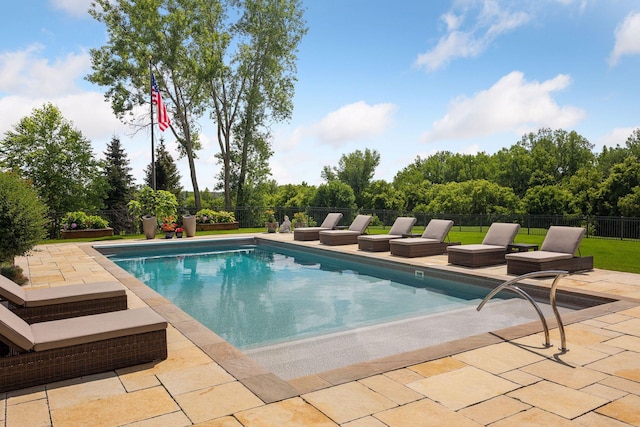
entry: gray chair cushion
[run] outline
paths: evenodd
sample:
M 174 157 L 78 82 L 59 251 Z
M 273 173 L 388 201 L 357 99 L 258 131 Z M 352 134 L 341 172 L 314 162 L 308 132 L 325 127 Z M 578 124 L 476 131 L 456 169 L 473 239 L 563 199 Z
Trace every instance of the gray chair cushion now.
M 20 306 L 24 305 L 26 298 L 26 294 L 24 289 L 19 285 L 14 282 L 8 278 L 4 276 L 0 275 L 0 298 L 9 301 L 14 304 Z
M 387 234 L 392 235 L 399 235 L 406 234 L 410 233 L 412 228 L 418 219 L 411 217 L 398 217 L 394 222 L 390 230 Z
M 350 231 L 355 231 L 361 233 L 359 234 L 363 234 L 368 226 L 372 218 L 371 216 L 367 215 L 357 215 L 348 229 Z
M 500 223 L 493 223 L 490 227 L 481 244 L 506 247 L 513 242 L 514 239 L 520 228 L 520 224 Z
M 556 252 L 574 255 L 578 248 L 585 233 L 585 229 L 578 227 L 552 226 L 549 229 L 540 249 L 541 251 Z
M 535 262 L 544 262 L 561 260 L 568 259 L 572 259 L 574 255 L 565 253 L 557 252 L 551 252 L 545 251 L 539 250 L 541 251 L 535 251 L 518 253 L 508 254 L 504 256 L 508 260 L 530 261 Z
M 468 244 L 466 245 L 460 245 L 448 246 L 447 249 L 448 252 L 473 253 L 478 253 L 501 252 L 505 252 L 506 248 L 505 246 L 492 245 L 480 244 Z
M 0 303 L 0 335 L 12 343 L 24 350 L 30 350 L 34 347 L 35 341 L 30 325 L 3 305 Z
M 331 229 L 335 227 L 339 222 L 343 215 L 342 213 L 329 213 L 325 218 L 323 222 L 320 226 L 321 228 L 326 229 Z
M 432 219 L 427 225 L 421 237 L 427 239 L 434 239 L 443 242 L 453 225 L 453 220 L 448 220 Z
M 30 307 L 45 306 L 55 304 L 69 303 L 85 301 L 93 299 L 99 299 L 117 297 L 126 295 L 126 288 L 119 283 L 115 282 L 97 282 L 97 283 L 74 285 L 69 285 L 40 289 L 26 292 L 26 298 L 25 306 Z

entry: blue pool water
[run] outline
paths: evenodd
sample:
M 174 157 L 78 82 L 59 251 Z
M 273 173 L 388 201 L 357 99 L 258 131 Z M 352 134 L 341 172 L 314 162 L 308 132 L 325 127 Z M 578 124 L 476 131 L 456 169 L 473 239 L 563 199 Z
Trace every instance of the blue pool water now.
M 182 250 L 180 254 L 163 254 L 139 252 L 112 256 L 113 261 L 236 347 L 248 349 L 368 326 L 385 322 L 425 315 L 477 305 L 487 293 L 487 289 L 433 278 L 420 278 L 408 273 L 329 257 L 262 245 L 247 245 L 239 247 L 218 247 L 194 253 Z

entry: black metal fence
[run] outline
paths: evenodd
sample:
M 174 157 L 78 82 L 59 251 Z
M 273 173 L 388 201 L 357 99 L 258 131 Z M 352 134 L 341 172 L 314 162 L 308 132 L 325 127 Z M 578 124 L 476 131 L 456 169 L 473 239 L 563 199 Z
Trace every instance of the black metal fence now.
M 373 215 L 372 226 L 390 227 L 398 216 L 413 216 L 417 218 L 416 226 L 425 226 L 433 218 L 454 220 L 454 229 L 458 231 L 484 231 L 494 222 L 520 223 L 521 227 L 520 234 L 544 235 L 551 225 L 577 226 L 587 228 L 586 238 L 593 238 L 632 240 L 640 240 L 640 218 L 589 216 L 535 215 L 524 215 L 490 214 L 486 215 L 464 214 L 437 214 L 403 211 L 379 210 L 357 210 L 337 208 L 309 207 L 277 207 L 273 209 L 277 220 L 282 223 L 286 214 L 292 221 L 294 213 L 303 212 L 319 226 L 329 212 L 339 212 L 343 214 L 341 225 L 348 225 L 359 214 Z M 139 221 L 132 217 L 127 210 L 102 210 L 85 213 L 99 215 L 108 220 L 115 234 L 139 234 Z M 239 207 L 234 210 L 234 214 L 241 228 L 263 228 L 266 217 L 266 207 Z M 54 215 L 51 224 L 51 238 L 59 237 L 61 219 L 64 214 Z M 178 212 L 195 214 L 195 209 L 183 208 Z M 213 210 L 223 210 L 221 207 Z

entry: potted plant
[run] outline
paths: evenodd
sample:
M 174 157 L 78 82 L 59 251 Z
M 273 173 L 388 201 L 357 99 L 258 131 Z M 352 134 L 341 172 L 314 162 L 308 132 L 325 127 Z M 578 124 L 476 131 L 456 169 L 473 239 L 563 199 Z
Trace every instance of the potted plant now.
M 88 215 L 82 211 L 76 211 L 72 212 L 69 212 L 63 217 L 61 234 L 63 239 L 78 238 L 92 238 L 112 236 L 113 234 L 113 229 L 108 227 L 108 221 L 101 217 L 96 215 Z
M 147 239 L 154 239 L 158 228 L 157 217 L 164 217 L 175 216 L 178 204 L 175 195 L 167 191 L 163 190 L 155 191 L 146 185 L 140 191 L 135 200 L 131 200 L 128 204 L 128 208 L 132 215 L 142 219 L 142 228 Z
M 293 216 L 293 223 L 294 229 L 296 228 L 307 227 L 307 223 L 308 221 L 307 216 L 305 212 L 295 212 Z
M 267 209 L 265 212 L 266 218 L 265 222 L 265 226 L 267 230 L 267 232 L 271 233 L 275 233 L 277 229 L 279 224 L 276 220 L 274 211 L 271 209 Z
M 181 238 L 183 237 L 184 229 L 183 227 L 176 227 L 175 231 L 176 235 L 176 238 Z
M 169 239 L 173 238 L 176 227 L 175 220 L 173 216 L 171 216 L 163 218 L 163 222 L 161 227 L 163 232 L 165 233 L 165 239 Z

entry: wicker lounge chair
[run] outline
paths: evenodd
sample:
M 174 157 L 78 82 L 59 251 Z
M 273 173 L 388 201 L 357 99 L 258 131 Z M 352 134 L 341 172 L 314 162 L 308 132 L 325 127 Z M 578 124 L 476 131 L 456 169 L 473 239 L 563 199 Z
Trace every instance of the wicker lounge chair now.
M 447 247 L 455 243 L 443 242 L 453 225 L 453 221 L 449 220 L 431 219 L 420 238 L 409 238 L 395 239 L 390 241 L 390 251 L 392 255 L 407 257 L 416 257 L 437 255 L 446 253 Z
M 8 301 L 8 308 L 28 323 L 32 323 L 55 320 L 71 317 L 81 316 L 127 309 L 127 297 L 125 288 L 121 284 L 114 282 L 104 282 L 81 285 L 69 285 L 30 291 L 26 291 L 20 286 L 4 276 L 0 276 L 0 300 Z
M 410 233 L 412 228 L 416 222 L 416 218 L 410 217 L 398 217 L 387 234 L 363 235 L 357 237 L 357 240 L 360 250 L 376 252 L 389 251 L 390 248 L 389 243 L 392 239 L 400 239 L 404 235 Z
M 575 256 L 585 232 L 584 228 L 577 227 L 551 226 L 548 231 L 539 251 L 516 253 L 506 255 L 507 265 L 507 273 L 518 275 L 536 271 L 553 270 L 565 270 L 572 273 L 578 271 L 593 269 L 593 256 Z
M 343 215 L 342 213 L 329 213 L 319 227 L 303 227 L 294 229 L 294 240 L 303 241 L 319 240 L 319 232 L 325 230 L 330 230 L 336 227 Z
M 165 359 L 167 355 L 166 329 L 167 323 L 164 319 L 150 308 L 136 309 L 71 318 L 30 325 L 0 304 L 0 339 L 4 344 L 0 353 L 0 392 L 19 389 Z
M 512 243 L 520 228 L 520 224 L 493 223 L 490 227 L 481 244 L 474 244 L 451 246 L 447 247 L 448 257 L 448 263 L 470 267 L 479 267 L 504 263 L 508 245 Z
M 357 244 L 359 236 L 363 234 L 371 221 L 372 217 L 368 215 L 357 215 L 357 216 L 347 230 L 324 230 L 319 232 L 319 239 L 321 244 L 332 245 L 338 245 Z

